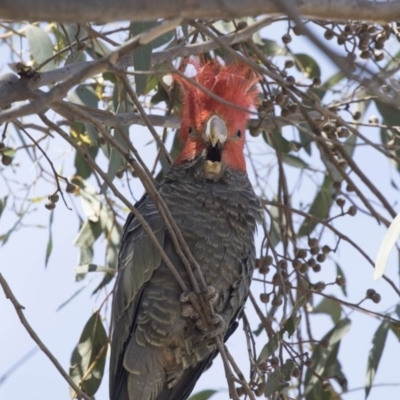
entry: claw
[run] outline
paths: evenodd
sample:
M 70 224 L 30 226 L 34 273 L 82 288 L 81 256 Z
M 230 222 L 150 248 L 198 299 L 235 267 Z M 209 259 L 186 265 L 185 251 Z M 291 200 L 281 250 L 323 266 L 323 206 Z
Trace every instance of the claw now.
M 190 296 L 190 292 L 189 291 L 181 293 L 180 298 L 180 302 L 184 303 L 189 301 Z
M 212 305 L 216 302 L 219 296 L 219 294 L 217 293 L 215 288 L 211 286 L 208 286 L 206 290 L 202 294 L 206 299 L 209 304 Z
M 196 322 L 196 326 L 201 330 L 207 333 L 201 337 L 201 341 L 207 341 L 214 338 L 220 334 L 224 333 L 226 329 L 226 324 L 224 320 L 220 315 L 216 314 L 212 321 L 211 322 L 216 326 L 210 332 L 207 328 L 203 323 L 201 319 L 200 319 Z
M 191 304 L 184 304 L 182 308 L 181 316 L 186 317 L 188 317 L 192 319 L 199 319 L 199 316 Z

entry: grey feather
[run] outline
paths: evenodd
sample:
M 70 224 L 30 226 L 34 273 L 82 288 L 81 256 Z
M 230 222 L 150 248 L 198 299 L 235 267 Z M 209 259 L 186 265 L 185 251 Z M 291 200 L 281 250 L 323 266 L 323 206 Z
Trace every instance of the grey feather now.
M 181 289 L 138 222 L 131 215 L 126 223 L 119 258 L 119 273 L 114 296 L 113 317 L 113 332 L 110 371 L 110 400 L 186 400 L 201 374 L 209 365 L 216 354 L 215 344 L 204 341 L 204 334 L 191 319 L 182 316 Z M 200 157 L 179 167 L 173 166 L 158 189 L 180 229 L 192 253 L 200 265 L 207 284 L 215 288 L 219 296 L 214 306 L 215 310 L 225 321 L 229 332 L 242 310 L 247 297 L 253 271 L 255 258 L 254 237 L 256 222 L 262 218 L 259 203 L 245 173 L 232 171 L 228 168 L 222 179 L 217 183 L 205 180 L 201 173 L 204 169 L 204 158 Z M 191 287 L 183 265 L 175 251 L 174 246 L 152 201 L 147 195 L 136 206 L 154 231 L 159 242 L 186 284 Z

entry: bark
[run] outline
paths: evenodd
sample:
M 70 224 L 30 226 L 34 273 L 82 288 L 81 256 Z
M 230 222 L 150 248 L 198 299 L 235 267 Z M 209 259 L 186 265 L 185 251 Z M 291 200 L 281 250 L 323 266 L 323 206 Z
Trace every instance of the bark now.
M 69 64 L 63 67 L 49 71 L 41 72 L 33 79 L 20 79 L 17 75 L 10 73 L 0 76 L 0 109 L 6 108 L 16 101 L 28 100 L 33 98 L 32 92 L 39 88 L 44 86 L 53 85 L 81 72 L 83 69 L 88 68 L 94 65 L 97 61 L 89 61 L 72 64 Z M 152 66 L 170 62 L 177 57 L 185 57 L 199 54 L 216 49 L 219 45 L 212 40 L 199 43 L 189 44 L 183 46 L 179 45 L 163 51 L 154 52 L 152 55 Z M 270 18 L 263 18 L 237 32 L 227 35 L 221 39 L 225 44 L 230 45 L 243 41 L 249 38 L 256 32 L 272 22 Z M 125 69 L 133 64 L 131 53 L 121 57 L 119 61 L 114 65 L 110 65 L 110 71 L 116 69 Z
M 106 22 L 122 20 L 142 21 L 160 18 L 170 18 L 181 17 L 189 19 L 200 18 L 228 18 L 246 16 L 254 16 L 264 14 L 286 14 L 283 10 L 279 0 L 202 0 L 201 2 L 193 0 L 177 0 L 173 1 L 157 0 L 98 0 L 34 0 L 1 0 L 0 18 L 16 20 L 70 22 Z M 376 2 L 365 0 L 300 0 L 292 4 L 297 7 L 301 17 L 308 17 L 317 19 L 340 20 L 351 19 L 388 22 L 400 20 L 400 6 L 398 1 L 390 1 Z

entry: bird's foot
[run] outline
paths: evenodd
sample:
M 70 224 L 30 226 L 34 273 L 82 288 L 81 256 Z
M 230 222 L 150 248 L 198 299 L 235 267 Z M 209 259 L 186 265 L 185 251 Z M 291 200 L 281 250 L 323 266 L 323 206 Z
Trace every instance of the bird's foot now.
M 216 290 L 213 286 L 208 286 L 205 292 L 202 293 L 202 296 L 204 296 L 207 302 L 211 305 L 215 304 L 219 296 Z
M 201 296 L 205 296 L 204 297 L 209 304 L 214 304 L 217 300 L 219 296 L 214 287 L 210 286 L 208 286 L 206 290 L 202 293 L 201 292 Z M 185 303 L 189 302 L 192 293 L 194 294 L 193 292 L 187 291 L 180 294 L 180 302 Z
M 193 304 L 183 304 L 181 314 L 181 316 L 190 318 L 196 320 L 200 319 L 199 318 L 199 315 L 194 309 L 192 305 Z
M 180 302 L 185 303 L 190 301 L 190 296 L 191 292 L 190 291 L 186 291 L 186 292 L 181 293 L 180 298 Z
M 196 325 L 199 329 L 205 332 L 206 333 L 200 337 L 202 338 L 198 338 L 203 342 L 204 341 L 208 341 L 215 338 L 216 337 L 221 334 L 224 334 L 226 330 L 226 324 L 221 315 L 215 314 L 215 315 L 211 321 L 210 321 L 212 325 L 211 331 L 207 326 L 206 327 L 201 319 L 197 320 Z
M 197 320 L 199 319 L 199 314 L 195 310 L 192 304 L 190 304 L 190 299 L 194 293 L 189 291 L 185 292 L 180 295 L 180 302 L 183 303 L 182 307 L 181 316 Z M 218 294 L 213 286 L 208 286 L 206 291 L 201 294 L 205 299 L 207 303 L 211 306 L 216 302 L 218 298 Z

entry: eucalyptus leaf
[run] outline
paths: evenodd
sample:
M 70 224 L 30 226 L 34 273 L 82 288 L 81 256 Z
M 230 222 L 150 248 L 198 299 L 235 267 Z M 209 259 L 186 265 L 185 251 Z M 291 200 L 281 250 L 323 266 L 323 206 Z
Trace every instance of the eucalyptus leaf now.
M 265 393 L 264 393 L 267 398 L 270 398 L 274 393 L 279 392 L 283 389 L 288 386 L 287 382 L 285 381 L 285 377 L 283 373 L 278 369 L 277 369 L 272 372 L 268 374 L 267 380 L 265 388 Z
M 317 376 L 325 376 L 325 370 L 331 367 L 329 360 L 332 360 L 331 355 L 334 351 L 337 356 L 337 350 L 336 345 L 338 345 L 345 334 L 349 331 L 351 324 L 351 320 L 347 318 L 341 320 L 323 337 L 321 341 L 329 340 L 329 346 L 326 348 L 318 344 L 315 348 L 312 357 L 314 363 L 313 370 L 317 375 L 313 374 L 308 368 L 305 378 L 305 392 L 307 400 L 314 400 L 315 398 L 313 391 L 316 385 L 320 384 L 320 380 Z M 337 357 L 335 357 L 336 361 Z
M 279 342 L 281 338 L 280 332 L 276 333 L 270 338 L 268 342 L 262 349 L 257 360 L 257 363 L 260 363 L 266 361 L 269 357 L 273 355 L 274 353 L 278 348 Z
M 293 142 L 289 141 L 288 140 L 284 138 L 280 129 L 277 128 L 270 131 L 264 131 L 263 130 L 262 135 L 267 144 L 268 144 L 273 148 L 278 151 L 282 153 L 288 153 L 294 150 L 296 150 L 296 147 Z
M 308 93 L 314 95 L 317 99 L 321 101 L 329 90 L 330 90 L 336 85 L 343 79 L 347 76 L 344 73 L 340 71 L 332 76 L 324 82 L 324 83 L 317 87 L 313 87 L 309 89 Z
M 381 243 L 376 260 L 375 265 L 374 276 L 374 280 L 376 280 L 383 276 L 386 268 L 389 256 L 394 246 L 400 235 L 400 214 L 398 214 L 391 223 Z
M 151 43 L 147 43 L 149 44 L 141 45 L 133 51 L 133 65 L 136 72 L 144 72 L 149 70 L 151 65 L 151 60 L 152 52 L 153 48 Z M 131 22 L 130 29 L 131 33 L 134 37 L 143 32 L 155 26 L 156 22 L 152 21 L 142 22 L 144 21 Z M 139 96 L 144 93 L 146 87 L 148 76 L 141 74 L 136 74 L 135 77 L 136 90 L 136 94 Z
M 298 168 L 304 169 L 309 167 L 308 163 L 307 163 L 300 158 L 296 156 L 289 154 L 282 154 L 282 160 L 285 164 Z
M 73 351 L 71 359 L 71 366 L 69 371 L 69 375 L 73 380 L 87 395 L 92 396 L 95 394 L 99 387 L 103 377 L 105 365 L 108 343 L 107 334 L 103 325 L 99 312 L 95 312 L 88 320 L 83 330 L 78 344 Z
M 366 381 L 366 398 L 369 396 L 372 386 L 379 364 L 384 348 L 389 328 L 389 322 L 385 319 L 379 326 L 377 330 L 374 335 L 372 342 L 372 347 L 369 354 L 367 366 Z
M 312 152 L 311 145 L 312 140 L 310 136 L 305 132 L 311 132 L 311 129 L 308 123 L 304 122 L 303 122 L 299 124 L 299 129 L 298 127 L 300 142 L 304 149 L 307 153 L 307 154 L 311 156 Z
M 284 376 L 285 381 L 287 381 L 287 382 L 291 380 L 291 376 L 293 371 L 296 366 L 295 362 L 291 359 L 287 359 L 281 369 L 282 372 Z
M 290 338 L 292 336 L 300 324 L 301 320 L 301 315 L 291 315 L 285 322 L 281 331 L 282 335 L 285 332 L 287 332 Z
M 4 196 L 6 197 L 0 199 L 0 218 L 2 214 L 6 207 L 8 196 Z
M 329 176 L 325 176 L 325 178 L 310 207 L 308 213 L 316 218 L 324 220 L 329 214 L 330 207 L 332 203 L 332 193 L 333 191 L 331 178 Z M 311 233 L 317 225 L 318 223 L 316 220 L 306 217 L 301 226 L 298 233 L 299 237 L 311 234 Z
M 92 222 L 94 221 L 86 220 L 80 230 L 77 237 L 74 241 L 74 245 L 81 248 L 84 247 L 91 247 L 94 243 L 100 236 L 102 232 L 102 227 L 100 221 Z
M 124 159 L 120 152 L 116 148 L 112 147 L 110 153 L 109 164 L 107 174 L 108 179 L 112 182 L 114 179 L 118 171 L 124 164 Z M 114 135 L 113 135 L 117 142 L 123 146 L 127 146 L 123 138 L 123 134 L 127 138 L 129 138 L 129 127 L 124 126 L 124 127 L 117 129 L 114 130 Z M 100 190 L 100 194 L 104 194 L 108 188 L 108 184 L 104 181 Z M 121 129 L 122 133 L 118 130 Z
M 313 310 L 314 313 L 321 313 L 328 314 L 332 319 L 335 324 L 339 322 L 342 310 L 339 301 L 335 301 L 329 298 L 323 298 L 321 301 Z
M 320 68 L 318 64 L 312 57 L 307 54 L 301 53 L 296 53 L 298 54 L 293 54 L 296 68 L 301 72 L 307 77 L 311 78 L 318 77 L 318 79 L 321 75 L 321 71 Z
M 204 390 L 202 391 L 197 393 L 190 397 L 189 400 L 207 400 L 211 398 L 217 391 L 215 390 Z
M 68 55 L 65 61 L 64 66 L 71 64 L 82 62 L 85 62 L 87 58 L 86 59 L 86 54 L 82 51 L 76 51 L 74 50 Z
M 53 55 L 53 46 L 49 36 L 40 28 L 33 25 L 29 25 L 25 33 L 27 38 L 30 49 L 32 56 L 37 64 L 39 65 L 50 59 Z M 44 65 L 40 70 L 45 71 L 55 69 L 55 64 L 53 59 Z
M 85 289 L 86 285 L 85 285 L 81 287 L 75 292 L 66 300 L 57 307 L 56 312 L 60 311 L 63 308 L 71 301 L 76 297 Z
M 398 323 L 390 322 L 390 328 L 400 342 L 400 324 Z
M 341 289 L 344 295 L 347 297 L 346 281 L 344 273 L 342 269 L 338 263 L 335 263 L 337 271 L 337 276 L 340 276 L 344 278 L 345 282 L 345 283 L 342 287 L 341 285 Z
M 49 235 L 47 244 L 46 248 L 45 259 L 45 267 L 47 267 L 50 256 L 53 248 L 52 229 L 53 222 L 54 218 L 54 210 L 51 210 L 50 214 L 48 230 L 49 230 Z

